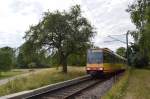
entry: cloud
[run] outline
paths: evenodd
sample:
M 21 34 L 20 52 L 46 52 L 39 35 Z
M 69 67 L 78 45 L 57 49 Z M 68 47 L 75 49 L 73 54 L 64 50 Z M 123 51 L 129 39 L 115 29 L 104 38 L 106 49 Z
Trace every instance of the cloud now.
M 43 13 L 49 9 L 51 11 L 57 10 L 57 9 L 62 11 L 65 9 L 69 9 L 69 7 L 73 5 L 73 2 L 70 0 L 54 0 L 56 1 L 50 0 L 0 0 L 0 37 L 0 47 L 6 46 L 17 47 L 18 47 L 24 42 L 23 37 L 25 35 L 25 31 L 27 31 L 28 30 L 30 25 L 35 24 L 37 24 L 42 17 Z
M 135 29 L 135 26 L 131 23 L 130 18 L 130 14 L 125 11 L 128 7 L 128 6 L 133 0 L 130 1 L 126 0 L 93 0 L 95 1 L 89 0 L 82 0 L 82 4 L 86 6 L 87 10 L 90 14 L 91 18 L 90 20 L 92 20 L 93 24 L 95 24 L 96 27 L 98 32 L 97 36 L 93 40 L 97 46 L 102 47 L 108 47 L 112 49 L 116 49 L 119 46 L 124 46 L 126 45 L 118 42 L 110 43 L 104 43 L 104 41 L 108 39 L 105 38 L 109 35 L 123 34 L 127 32 L 128 30 L 132 30 Z M 116 37 L 123 40 L 124 37 L 120 36 L 122 37 Z M 111 40 L 110 37 L 109 40 Z
M 29 28 L 29 26 L 33 24 L 37 24 L 42 17 L 43 13 L 49 9 L 51 11 L 58 10 L 63 11 L 64 9 L 67 10 L 73 5 L 78 4 L 80 4 L 83 11 L 83 15 L 88 18 L 92 25 L 96 27 L 98 33 L 94 39 L 93 40 L 93 41 L 97 46 L 104 47 L 114 48 L 115 49 L 119 46 L 125 46 L 120 43 L 113 43 L 109 44 L 103 43 L 106 39 L 107 35 L 116 34 L 122 34 L 126 33 L 127 30 L 131 30 L 135 28 L 133 24 L 130 21 L 130 16 L 126 11 L 125 13 L 125 9 L 127 9 L 128 5 L 132 0 L 131 1 L 127 0 L 80 0 L 0 0 L 0 47 L 5 46 L 18 47 L 25 41 L 21 38 L 25 35 L 25 33 Z M 121 38 L 122 40 L 122 37 L 118 37 Z M 118 46 L 117 47 L 113 47 L 116 46 Z

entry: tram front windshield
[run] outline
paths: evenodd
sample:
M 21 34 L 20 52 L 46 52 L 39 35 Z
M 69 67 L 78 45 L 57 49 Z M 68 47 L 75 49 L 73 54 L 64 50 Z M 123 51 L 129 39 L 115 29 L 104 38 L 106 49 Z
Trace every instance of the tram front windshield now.
M 92 50 L 88 51 L 87 56 L 87 63 L 90 64 L 99 64 L 103 62 L 103 53 L 99 51 L 100 52 L 96 51 L 90 51 Z

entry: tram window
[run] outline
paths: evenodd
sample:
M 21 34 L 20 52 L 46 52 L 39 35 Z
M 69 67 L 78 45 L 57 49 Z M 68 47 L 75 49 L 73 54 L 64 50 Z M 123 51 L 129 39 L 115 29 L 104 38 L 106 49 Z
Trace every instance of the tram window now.
M 118 61 L 119 61 L 117 56 L 115 56 L 116 58 L 116 63 L 118 63 Z
M 90 52 L 89 50 L 87 57 L 87 63 L 91 64 L 102 63 L 103 61 L 103 56 L 102 58 L 103 53 L 101 52 Z
M 112 60 L 111 63 L 115 63 L 116 61 L 115 56 L 113 55 L 111 55 Z
M 104 63 L 112 63 L 113 60 L 111 54 L 104 52 Z
M 118 59 L 119 59 L 118 63 L 122 63 L 122 61 L 119 57 Z
M 122 63 L 124 63 L 124 60 L 122 58 Z
M 118 63 L 121 63 L 121 59 L 118 57 L 117 56 L 118 60 Z
M 116 63 L 119 63 L 120 60 L 119 59 L 116 55 L 115 57 L 116 61 Z
M 123 63 L 122 59 L 120 59 L 120 63 Z
M 108 55 L 110 56 L 110 63 L 114 63 L 114 58 L 112 54 Z
M 118 61 L 118 63 L 121 63 L 121 61 L 119 57 L 117 57 Z
M 115 63 L 117 63 L 117 59 L 115 55 L 114 57 Z

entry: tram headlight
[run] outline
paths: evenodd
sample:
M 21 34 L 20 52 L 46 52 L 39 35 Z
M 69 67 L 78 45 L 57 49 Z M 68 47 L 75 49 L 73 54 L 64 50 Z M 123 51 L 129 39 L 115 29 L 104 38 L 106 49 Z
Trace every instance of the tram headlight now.
M 103 68 L 101 67 L 99 68 L 97 69 L 99 70 L 103 70 Z
M 85 69 L 90 70 L 92 70 L 88 67 Z

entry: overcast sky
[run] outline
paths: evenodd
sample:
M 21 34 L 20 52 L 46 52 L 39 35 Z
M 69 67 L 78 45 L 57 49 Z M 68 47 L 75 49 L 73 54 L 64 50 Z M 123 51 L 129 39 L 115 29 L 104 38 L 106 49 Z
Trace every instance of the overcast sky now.
M 131 22 L 129 13 L 125 12 L 125 10 L 129 7 L 127 6 L 133 2 L 133 0 L 0 0 L 0 47 L 6 46 L 17 47 L 18 47 L 24 42 L 23 37 L 25 35 L 25 31 L 29 30 L 29 26 L 33 24 L 37 24 L 42 17 L 42 13 L 48 10 L 52 11 L 57 10 L 67 10 L 72 6 L 76 4 L 80 4 L 83 12 L 83 15 L 88 18 L 92 25 L 94 25 L 98 34 L 96 36 L 93 40 L 94 44 L 100 47 L 108 47 L 114 50 L 118 47 L 120 46 L 124 46 L 126 45 L 119 42 L 108 43 L 104 43 L 104 41 L 109 41 L 113 40 L 107 37 L 109 35 L 114 35 L 123 34 L 127 32 L 127 30 L 133 30 L 136 28 L 135 27 Z M 113 36 L 121 40 L 125 40 L 125 36 L 124 35 L 122 36 Z

